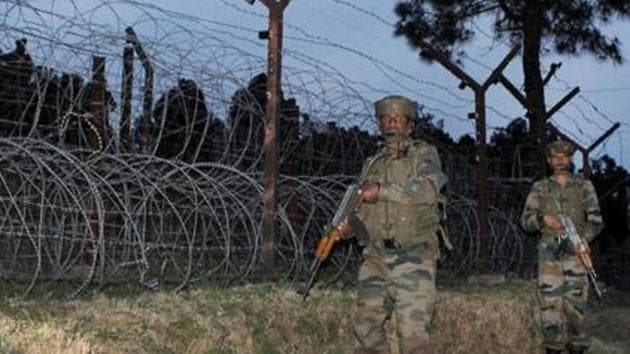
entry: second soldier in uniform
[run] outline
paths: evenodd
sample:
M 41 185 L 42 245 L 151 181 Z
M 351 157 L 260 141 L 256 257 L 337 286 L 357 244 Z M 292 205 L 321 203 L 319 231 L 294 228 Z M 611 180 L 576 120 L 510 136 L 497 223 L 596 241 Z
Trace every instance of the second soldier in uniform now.
M 543 330 L 544 343 L 547 353 L 560 353 L 566 348 L 572 353 L 583 353 L 589 345 L 583 326 L 587 299 L 588 281 L 585 269 L 576 256 L 575 252 L 589 252 L 588 248 L 575 250 L 571 253 L 559 256 L 554 252 L 558 246 L 558 240 L 565 226 L 561 223 L 560 215 L 571 218 L 577 231 L 586 243 L 591 242 L 603 227 L 598 201 L 595 190 L 591 182 L 573 174 L 571 170 L 571 158 L 574 148 L 568 142 L 557 141 L 548 145 L 546 151 L 547 161 L 552 170 L 552 176 L 535 182 L 527 199 L 520 223 L 526 231 L 539 234 L 538 251 L 538 291 Z

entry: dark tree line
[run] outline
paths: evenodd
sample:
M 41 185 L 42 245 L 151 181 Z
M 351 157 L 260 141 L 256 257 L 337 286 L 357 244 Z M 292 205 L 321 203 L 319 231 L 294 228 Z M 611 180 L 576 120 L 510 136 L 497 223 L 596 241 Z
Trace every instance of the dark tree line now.
M 593 173 L 591 177 L 597 191 L 602 211 L 605 227 L 597 239 L 597 255 L 596 259 L 600 274 L 606 280 L 621 289 L 630 290 L 630 241 L 628 241 L 630 224 L 628 219 L 630 211 L 628 207 L 630 200 L 630 175 L 627 170 L 617 164 L 611 157 L 605 155 L 593 163 Z
M 5 136 L 27 136 L 45 139 L 57 143 L 78 146 L 87 146 L 86 131 L 95 129 L 89 125 L 88 116 L 92 94 L 92 82 L 88 81 L 76 74 L 63 72 L 59 73 L 51 68 L 35 65 L 27 49 L 27 39 L 16 40 L 16 47 L 13 51 L 0 55 L 0 113 L 0 135 Z M 110 91 L 105 91 L 106 100 L 105 105 L 108 110 L 113 110 L 117 107 Z M 111 133 L 110 126 L 106 124 L 106 136 L 102 139 L 107 139 Z
M 171 89 L 158 99 L 154 113 L 155 123 L 152 136 L 158 147 L 155 153 L 160 157 L 178 159 L 189 162 L 212 161 L 219 160 L 229 163 L 237 163 L 243 169 L 262 168 L 261 154 L 263 141 L 266 109 L 266 74 L 260 74 L 251 79 L 247 86 L 236 91 L 232 97 L 229 109 L 229 116 L 223 121 L 207 110 L 203 92 L 191 80 L 180 80 L 177 86 Z M 306 113 L 301 113 L 295 98 L 286 98 L 281 94 L 281 109 L 278 140 L 280 155 L 280 173 L 294 175 L 304 174 L 315 175 L 344 174 L 352 175 L 359 172 L 362 161 L 377 148 L 377 137 L 355 126 L 348 128 L 338 126 L 332 122 L 320 126 L 314 123 Z

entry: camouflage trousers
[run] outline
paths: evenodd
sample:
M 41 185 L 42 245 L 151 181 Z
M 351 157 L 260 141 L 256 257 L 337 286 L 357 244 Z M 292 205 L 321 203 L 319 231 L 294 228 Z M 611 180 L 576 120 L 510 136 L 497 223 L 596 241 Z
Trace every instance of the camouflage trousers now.
M 576 256 L 572 255 L 566 255 L 558 259 L 554 256 L 553 250 L 556 244 L 552 243 L 541 243 L 538 249 L 539 254 L 538 267 L 538 291 L 544 343 L 546 347 L 556 349 L 563 350 L 567 345 L 579 347 L 588 347 L 588 341 L 583 329 L 585 311 L 587 302 L 588 282 L 585 270 Z
M 427 241 L 404 247 L 387 247 L 379 245 L 370 245 L 364 251 L 364 260 L 359 270 L 358 283 L 357 313 L 355 320 L 354 331 L 357 341 L 357 353 L 431 353 L 429 335 L 429 329 L 436 292 L 435 285 L 435 271 L 438 252 L 436 239 L 432 238 Z

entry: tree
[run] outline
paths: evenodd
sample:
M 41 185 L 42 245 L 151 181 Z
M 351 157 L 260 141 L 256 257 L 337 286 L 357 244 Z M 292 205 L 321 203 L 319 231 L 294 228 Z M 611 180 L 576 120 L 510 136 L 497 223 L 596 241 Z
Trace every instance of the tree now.
M 536 113 L 528 115 L 531 135 L 537 142 L 542 140 L 545 128 L 544 115 L 546 111 L 545 105 L 544 88 L 540 65 L 540 55 L 553 49 L 558 54 L 577 54 L 582 52 L 591 53 L 601 60 L 610 60 L 616 63 L 621 63 L 623 59 L 619 49 L 619 40 L 615 37 L 610 37 L 602 33 L 597 24 L 607 24 L 615 17 L 630 17 L 630 2 L 622 0 L 581 0 L 567 1 L 545 0 L 411 0 L 399 2 L 394 10 L 399 17 L 395 30 L 395 35 L 405 37 L 411 46 L 417 48 L 422 41 L 426 41 L 451 56 L 455 50 L 463 54 L 462 45 L 472 40 L 475 36 L 475 20 L 485 16 L 493 16 L 494 40 L 501 40 L 507 37 L 513 44 L 522 43 L 523 47 L 522 63 L 525 80 L 524 84 L 528 106 Z M 431 60 L 425 53 L 420 54 L 424 59 Z
M 15 40 L 16 47 L 14 51 L 0 55 L 0 110 L 4 118 L 0 124 L 0 132 L 1 136 L 20 135 L 22 136 L 27 134 L 30 128 L 24 120 L 26 120 L 22 113 L 28 105 L 30 92 L 29 89 L 29 83 L 33 70 L 33 62 L 29 53 L 26 47 L 27 41 L 26 39 Z
M 605 227 L 604 234 L 609 234 L 615 247 L 621 246 L 627 237 L 628 215 L 627 216 L 628 199 L 626 193 L 626 186 L 630 185 L 630 176 L 626 170 L 621 166 L 617 165 L 614 159 L 607 155 L 603 155 L 600 159 L 593 161 L 593 173 L 591 177 L 599 196 Z
M 254 164 L 259 164 L 261 155 L 264 137 L 264 133 L 267 97 L 267 76 L 264 72 L 252 78 L 247 86 L 236 91 L 232 98 L 229 112 L 228 123 L 230 130 L 230 149 L 240 155 L 252 158 Z M 295 98 L 284 99 L 284 93 L 280 91 L 280 118 L 278 124 L 278 135 L 280 166 L 280 173 L 287 174 L 294 174 L 297 145 L 299 141 L 299 125 L 300 109 Z
M 489 156 L 491 156 L 492 174 L 499 177 L 510 178 L 518 178 L 540 174 L 540 165 L 539 156 L 537 153 L 540 146 L 532 141 L 529 137 L 529 131 L 526 119 L 520 117 L 513 120 L 504 128 L 499 128 L 494 131 L 490 138 L 490 143 L 488 148 Z M 555 137 L 555 135 L 550 135 L 550 137 Z
M 417 117 L 413 123 L 413 136 L 421 138 L 439 146 L 451 146 L 455 144 L 452 138 L 444 129 L 444 119 L 436 120 L 435 116 L 431 113 L 426 112 L 423 110 L 424 106 L 420 106 Z
M 597 191 L 605 228 L 596 239 L 594 247 L 594 257 L 598 267 L 598 272 L 608 283 L 612 283 L 623 289 L 628 289 L 628 276 L 630 276 L 630 264 L 628 260 L 629 240 L 628 227 L 629 223 L 627 214 L 629 197 L 628 193 L 630 186 L 630 174 L 622 167 L 617 165 L 614 159 L 605 155 L 593 162 L 593 172 L 591 179 Z
M 93 124 L 89 123 L 93 83 L 74 73 L 63 72 L 57 73 L 53 68 L 33 65 L 33 71 L 22 75 L 28 75 L 28 79 L 20 84 L 15 81 L 4 81 L 0 94 L 0 111 L 4 112 L 6 118 L 0 128 L 2 136 L 26 136 L 32 132 L 34 137 L 47 140 L 53 143 L 78 147 L 88 147 L 88 134 L 98 134 L 101 142 L 106 144 L 111 134 L 111 127 L 107 119 L 104 123 L 105 132 L 98 132 Z M 111 91 L 105 89 L 105 106 L 108 111 L 112 111 L 117 107 Z M 0 63 L 4 60 L 0 56 Z M 10 78 L 10 75 L 2 78 Z
M 211 123 L 215 121 L 210 119 L 203 92 L 193 80 L 180 79 L 176 86 L 172 88 L 157 101 L 153 114 L 158 128 L 157 134 L 158 138 L 156 155 L 169 159 L 178 159 L 189 162 L 197 161 L 202 150 L 208 150 L 211 143 L 209 139 Z

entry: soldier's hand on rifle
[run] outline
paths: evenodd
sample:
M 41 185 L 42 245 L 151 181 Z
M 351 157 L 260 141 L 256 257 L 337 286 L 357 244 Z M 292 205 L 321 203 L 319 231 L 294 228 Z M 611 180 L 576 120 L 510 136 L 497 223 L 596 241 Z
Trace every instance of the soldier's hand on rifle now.
M 378 183 L 366 182 L 361 188 L 361 194 L 362 202 L 365 203 L 374 203 L 378 200 L 378 196 L 380 189 L 380 184 Z
M 587 242 L 583 241 L 585 242 L 581 242 L 578 247 L 573 247 L 573 250 L 574 254 L 580 255 L 581 254 L 590 254 L 590 247 L 589 247 Z
M 545 214 L 543 218 L 543 222 L 546 227 L 554 231 L 561 232 L 564 228 L 564 227 L 561 222 L 556 216 L 549 214 Z
M 345 238 L 349 236 L 351 234 L 352 230 L 352 228 L 348 219 L 345 219 L 342 223 L 337 226 L 337 230 L 339 231 L 341 238 Z

